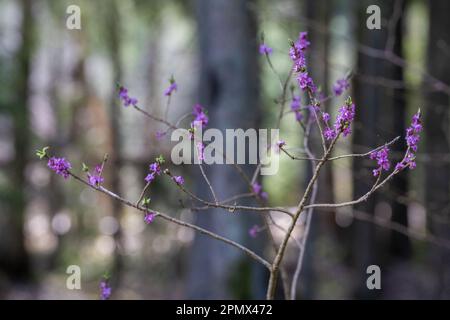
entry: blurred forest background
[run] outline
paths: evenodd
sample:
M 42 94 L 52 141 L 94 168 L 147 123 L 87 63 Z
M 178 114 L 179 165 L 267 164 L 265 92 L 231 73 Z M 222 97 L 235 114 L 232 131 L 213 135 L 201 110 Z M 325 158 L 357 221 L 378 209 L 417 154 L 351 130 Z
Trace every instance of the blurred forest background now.
M 300 31 L 307 30 L 312 44 L 308 52 L 308 64 L 316 83 L 328 94 L 335 80 L 353 72 L 351 94 L 358 108 L 353 137 L 340 142 L 335 154 L 366 151 L 403 133 L 414 112 L 420 107 L 424 116 L 424 131 L 415 171 L 404 171 L 367 201 L 353 208 L 315 212 L 299 287 L 300 299 L 335 299 L 450 298 L 450 142 L 449 138 L 450 74 L 450 0 L 365 1 L 335 0 L 210 0 L 176 1 L 0 0 L 0 299 L 98 299 L 98 283 L 105 271 L 112 275 L 113 299 L 242 298 L 264 298 L 268 275 L 240 252 L 183 228 L 160 221 L 146 227 L 140 214 L 72 180 L 56 176 L 35 155 L 35 149 L 49 145 L 53 154 L 67 157 L 79 172 L 83 161 L 92 167 L 101 161 L 106 151 L 110 156 L 105 173 L 105 186 L 129 199 L 136 199 L 142 188 L 149 163 L 160 153 L 170 160 L 170 138 L 156 139 L 155 133 L 166 128 L 121 105 L 117 97 L 116 80 L 128 87 L 144 109 L 162 116 L 166 101 L 163 93 L 172 74 L 180 87 L 172 98 L 169 120 L 175 121 L 200 101 L 209 111 L 211 128 L 274 127 L 278 110 L 274 100 L 280 95 L 278 82 L 258 50 L 262 31 L 267 44 L 274 49 L 271 57 L 276 70 L 285 78 L 291 65 L 288 39 L 296 39 Z M 186 199 L 167 179 L 160 179 L 152 186 L 151 195 L 155 208 L 199 224 L 271 255 L 263 234 L 252 240 L 247 229 L 258 221 L 251 215 L 224 216 L 222 209 L 197 213 L 181 207 Z M 341 202 L 360 196 L 371 186 L 373 160 L 361 159 L 332 163 L 319 179 L 319 202 Z M 310 164 L 282 158 L 279 175 L 262 178 L 271 205 L 295 205 L 305 186 Z M 224 166 L 207 168 L 212 181 L 223 198 L 245 188 Z M 210 192 L 199 177 L 198 166 L 173 167 L 187 178 L 185 183 L 207 198 Z M 302 135 L 292 116 L 282 122 L 281 136 L 292 146 L 300 146 Z M 372 263 L 382 267 L 382 290 L 366 289 L 366 267 Z M 66 267 L 79 264 L 82 274 L 82 290 L 66 289 Z M 366 8 L 374 3 L 381 8 L 381 30 L 368 30 Z M 67 7 L 74 4 L 81 8 L 81 30 L 66 29 Z M 329 99 L 325 107 L 333 116 L 344 98 Z M 287 269 L 293 271 L 297 259 L 293 250 L 284 262 Z M 399 158 L 405 145 L 403 139 L 393 147 L 393 155 Z

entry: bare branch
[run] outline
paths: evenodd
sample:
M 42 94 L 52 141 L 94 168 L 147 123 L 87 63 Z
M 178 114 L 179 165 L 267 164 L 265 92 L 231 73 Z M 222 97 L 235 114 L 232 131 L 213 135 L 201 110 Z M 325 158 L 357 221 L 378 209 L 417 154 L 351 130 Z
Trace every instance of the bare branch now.
M 264 212 L 271 211 L 282 212 L 292 217 L 294 216 L 290 211 L 285 208 L 281 207 L 256 207 L 252 206 L 232 205 L 227 205 L 219 203 L 213 203 L 205 200 L 197 196 L 185 188 L 181 185 L 174 183 L 178 186 L 178 188 L 192 198 L 198 201 L 207 206 L 212 207 L 225 209 L 231 212 L 234 212 L 238 210 L 247 211 Z M 165 173 L 170 176 L 172 175 L 166 169 Z
M 203 164 L 199 164 L 199 167 L 202 175 L 210 190 L 214 200 L 217 205 L 219 203 L 218 199 L 210 182 L 206 175 L 205 171 L 204 173 L 204 169 L 202 165 Z
M 160 211 L 152 210 L 159 217 L 167 221 L 172 222 L 181 226 L 187 227 L 195 230 L 201 233 L 209 236 L 217 240 L 221 241 L 241 250 L 256 261 L 260 263 L 270 270 L 272 265 L 260 256 L 251 250 L 245 247 L 234 241 L 224 237 L 205 229 L 195 225 L 172 217 Z M 136 205 L 105 188 L 101 186 L 97 187 L 90 184 L 86 181 L 80 177 L 69 171 L 69 173 L 73 178 L 86 185 L 93 189 L 103 193 L 119 201 L 125 205 L 136 209 L 143 212 L 148 212 L 149 209 Z
M 385 147 L 389 146 L 393 144 L 399 139 L 400 139 L 400 136 L 398 136 L 389 142 L 379 146 L 372 150 L 365 153 L 355 154 L 349 154 L 332 157 L 328 159 L 328 161 L 332 161 L 337 160 L 344 158 L 353 157 L 363 157 L 368 156 L 373 152 L 377 151 Z

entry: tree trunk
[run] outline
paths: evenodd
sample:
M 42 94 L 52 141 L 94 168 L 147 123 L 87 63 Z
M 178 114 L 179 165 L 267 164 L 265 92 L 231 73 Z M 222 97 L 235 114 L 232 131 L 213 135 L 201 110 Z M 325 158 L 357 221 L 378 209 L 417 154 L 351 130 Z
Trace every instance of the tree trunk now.
M 111 184 L 111 191 L 117 194 L 121 194 L 120 187 L 120 171 L 123 162 L 122 155 L 121 130 L 120 123 L 120 114 L 122 110 L 117 98 L 117 94 L 114 92 L 111 97 L 110 104 L 109 117 L 109 123 L 111 135 L 110 138 L 110 152 L 107 166 L 107 170 Z M 111 58 L 113 69 L 113 78 L 114 86 L 121 80 L 122 72 L 120 57 L 120 36 L 121 24 L 120 13 L 117 2 L 115 0 L 110 3 L 108 14 L 106 20 L 109 32 L 109 50 L 111 54 Z M 120 227 L 114 235 L 116 246 L 114 260 L 112 268 L 113 281 L 115 287 L 120 287 L 121 281 L 121 273 L 123 269 L 123 258 L 121 254 L 122 238 L 121 228 Z M 122 204 L 118 201 L 112 200 L 112 216 L 120 222 L 122 211 Z
M 395 136 L 405 136 L 406 108 L 405 88 L 392 88 L 392 98 L 390 104 L 386 104 L 390 109 L 383 113 L 386 121 L 381 122 L 388 124 L 391 129 L 391 137 L 384 135 L 385 142 Z M 393 197 L 389 198 L 392 208 L 392 221 L 407 226 L 408 224 L 408 215 L 407 206 L 403 201 L 399 201 L 400 198 L 407 196 L 408 186 L 408 169 L 401 174 L 396 176 L 390 183 L 390 187 Z M 409 237 L 391 230 L 390 247 L 390 255 L 396 260 L 403 260 L 408 259 L 411 255 L 411 243 Z M 402 47 L 403 43 L 403 26 L 404 22 L 403 15 L 401 15 L 393 32 L 395 36 L 395 41 L 392 48 L 393 53 L 400 57 L 403 57 Z M 403 68 L 395 65 L 391 65 L 389 78 L 400 82 L 404 82 L 403 72 Z M 391 148 L 393 154 L 402 154 L 404 151 L 404 143 L 396 143 Z M 390 7 L 392 16 L 397 4 L 393 2 Z M 405 0 L 401 7 L 402 12 L 405 12 Z M 395 163 L 401 160 L 399 157 L 395 159 Z
M 253 2 L 241 0 L 232 1 L 226 0 L 197 0 L 197 10 L 201 64 L 200 69 L 200 102 L 208 109 L 210 118 L 209 126 L 221 130 L 225 135 L 225 129 L 248 128 L 256 128 L 258 111 L 258 92 L 259 86 L 256 24 L 253 12 Z M 189 262 L 188 289 L 188 298 L 264 298 L 266 281 L 262 268 L 236 249 L 198 234 L 194 242 Z M 196 221 L 199 225 L 261 251 L 262 239 L 249 240 L 248 228 L 256 221 L 251 214 L 229 213 L 223 210 L 210 209 L 199 214 Z M 235 194 L 248 192 L 248 188 L 231 165 L 204 166 L 217 194 L 222 200 Z M 201 175 L 197 173 L 196 182 L 199 195 L 204 198 L 211 199 L 211 194 Z M 254 166 L 245 165 L 241 166 L 247 174 L 251 176 Z M 193 170 L 200 171 L 196 165 Z
M 353 153 L 361 153 L 361 146 L 369 147 L 375 146 L 377 142 L 376 136 L 378 115 L 383 102 L 384 91 L 381 87 L 365 82 L 363 77 L 372 76 L 383 76 L 383 62 L 359 52 L 356 76 L 354 83 L 354 102 L 356 106 L 356 117 L 353 127 Z M 363 221 L 354 221 L 353 226 L 354 243 L 353 254 L 357 286 L 355 293 L 355 298 L 370 298 L 375 296 L 377 290 L 368 290 L 366 286 L 366 268 L 372 264 L 380 264 L 377 254 L 377 248 L 375 244 L 375 229 L 373 224 Z M 367 16 L 365 12 L 371 1 L 362 1 L 357 3 L 355 8 L 359 14 L 358 35 L 358 43 L 372 47 L 382 49 L 385 44 L 384 31 L 376 30 L 370 30 L 365 27 Z M 367 158 L 353 158 L 353 197 L 356 198 L 365 193 L 373 182 L 373 177 L 371 173 L 371 168 L 367 166 Z M 372 214 L 374 212 L 377 195 L 373 195 L 366 201 L 354 206 L 354 209 Z
M 22 0 L 20 3 L 22 12 L 21 33 L 21 45 L 16 56 L 17 71 L 14 76 L 15 84 L 15 94 L 14 103 L 11 104 L 10 109 L 14 125 L 13 133 L 14 139 L 14 147 L 15 157 L 12 164 L 11 177 L 12 189 L 10 195 L 8 204 L 4 214 L 5 221 L 1 227 L 0 233 L 3 237 L 0 246 L 0 270 L 4 270 L 9 278 L 19 281 L 26 281 L 30 279 L 30 273 L 29 256 L 25 248 L 24 229 L 24 217 L 26 206 L 26 177 L 25 173 L 30 154 L 30 130 L 28 100 L 30 91 L 29 86 L 29 81 L 32 50 L 32 28 L 33 20 L 30 0 Z
M 448 136 L 449 118 L 449 107 L 450 103 L 448 94 L 437 91 L 430 92 L 427 96 L 424 112 L 424 123 L 426 142 L 426 151 L 432 161 L 426 163 L 426 198 L 427 216 L 437 216 L 442 219 L 430 219 L 430 228 L 435 235 L 443 238 L 450 239 L 450 230 L 447 224 L 438 223 L 437 220 L 448 220 L 450 216 L 449 198 L 450 192 L 450 166 L 448 162 L 440 161 L 441 155 L 450 153 Z M 448 54 L 439 46 L 443 43 L 450 44 L 450 20 L 447 15 L 450 10 L 450 2 L 443 0 L 438 1 L 429 1 L 430 20 L 428 54 L 428 66 L 430 74 L 447 84 L 450 84 L 450 67 Z M 435 298 L 450 299 L 450 257 L 448 251 L 441 249 L 436 249 L 436 260 L 434 264 L 437 269 L 440 285 L 437 289 Z
M 315 295 L 315 289 L 320 278 L 315 273 L 315 265 L 320 262 L 321 257 L 317 256 L 316 245 L 320 240 L 320 235 L 328 232 L 327 220 L 334 215 L 327 212 L 323 216 L 320 210 L 314 210 L 311 220 L 311 225 L 308 239 L 306 243 L 304 261 L 299 282 L 300 291 L 302 299 L 313 299 Z M 329 70 L 327 60 L 328 55 L 329 37 L 328 33 L 319 31 L 315 28 L 308 29 L 308 37 L 312 45 L 308 51 L 308 69 L 316 84 L 320 85 L 325 96 L 328 94 L 327 90 L 329 78 Z M 316 199 L 316 203 L 334 203 L 333 190 L 333 183 L 331 166 L 324 166 L 318 180 L 318 193 Z M 307 18 L 320 26 L 324 26 L 328 25 L 329 13 L 329 2 L 322 0 L 308 0 L 306 6 Z M 322 150 L 320 134 L 319 130 L 314 125 L 312 135 L 312 148 L 316 156 L 320 156 Z M 306 170 L 307 174 L 305 184 L 311 179 L 311 164 L 305 161 Z M 322 105 L 322 109 L 329 112 L 329 104 Z

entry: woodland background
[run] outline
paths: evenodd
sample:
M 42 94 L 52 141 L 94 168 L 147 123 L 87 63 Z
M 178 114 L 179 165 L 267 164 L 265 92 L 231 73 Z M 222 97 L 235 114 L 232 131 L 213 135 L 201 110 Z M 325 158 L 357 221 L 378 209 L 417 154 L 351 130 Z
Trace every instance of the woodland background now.
M 258 50 L 261 32 L 265 33 L 265 42 L 274 49 L 271 59 L 279 73 L 286 77 L 290 67 L 288 39 L 296 39 L 300 31 L 308 30 L 311 44 L 308 55 L 309 71 L 327 94 L 335 80 L 353 72 L 351 94 L 358 108 L 352 137 L 339 144 L 336 152 L 366 151 L 403 133 L 412 114 L 420 107 L 423 113 L 424 131 L 415 170 L 401 173 L 369 200 L 357 206 L 336 211 L 315 211 L 299 288 L 300 299 L 409 299 L 450 299 L 450 137 L 449 133 L 450 77 L 450 0 L 417 1 L 284 0 L 108 1 L 0 0 L 0 299 L 97 299 L 99 278 L 106 272 L 112 275 L 113 299 L 239 298 L 264 298 L 268 275 L 235 249 L 174 225 L 159 221 L 147 227 L 139 214 L 71 180 L 56 176 L 35 155 L 35 149 L 49 145 L 53 154 L 67 157 L 78 171 L 82 161 L 92 166 L 100 162 L 105 152 L 109 153 L 105 185 L 124 196 L 135 200 L 143 186 L 148 164 L 160 153 L 170 159 L 170 139 L 156 140 L 155 133 L 165 128 L 120 105 L 115 84 L 117 80 L 126 85 L 144 109 L 163 115 L 166 100 L 163 94 L 172 73 L 180 88 L 172 97 L 170 119 L 175 120 L 199 101 L 209 110 L 211 128 L 273 128 L 278 110 L 274 101 L 279 94 L 279 85 Z M 265 237 L 249 238 L 248 229 L 257 222 L 257 216 L 241 215 L 231 219 L 218 208 L 198 213 L 182 207 L 187 199 L 166 180 L 160 179 L 151 188 L 153 206 L 228 236 L 258 250 L 268 250 Z M 366 158 L 332 163 L 320 177 L 318 202 L 341 202 L 361 195 L 372 184 L 372 161 Z M 305 187 L 309 164 L 282 158 L 279 174 L 262 179 L 271 205 L 295 204 Z M 244 188 L 229 168 L 207 167 L 212 182 L 223 197 Z M 198 194 L 209 198 L 209 192 L 194 165 L 176 168 Z M 301 145 L 301 133 L 292 116 L 282 123 L 281 135 L 290 146 Z M 366 266 L 377 263 L 382 269 L 382 290 L 366 289 Z M 82 290 L 66 290 L 66 267 L 75 264 L 82 268 Z M 81 7 L 82 30 L 66 29 L 66 6 L 74 4 Z M 373 3 L 381 8 L 382 30 L 366 29 L 366 8 Z M 334 114 L 343 99 L 331 99 L 324 107 Z M 289 271 L 295 267 L 296 255 L 288 256 L 285 262 Z M 404 140 L 392 147 L 393 154 L 399 156 L 404 148 Z

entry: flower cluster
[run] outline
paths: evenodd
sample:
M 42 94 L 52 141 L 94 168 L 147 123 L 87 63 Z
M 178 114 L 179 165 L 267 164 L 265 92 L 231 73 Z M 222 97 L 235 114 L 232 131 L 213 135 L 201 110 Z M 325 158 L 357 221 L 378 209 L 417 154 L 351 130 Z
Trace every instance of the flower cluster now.
M 170 84 L 168 88 L 164 91 L 164 95 L 167 96 L 171 96 L 173 92 L 177 90 L 178 88 L 178 86 L 173 77 L 170 80 Z
M 334 85 L 333 87 L 333 91 L 336 96 L 340 96 L 344 91 L 348 89 L 350 85 L 347 79 L 343 78 L 344 79 L 338 79 Z
M 153 222 L 156 215 L 154 212 L 149 211 L 145 213 L 144 218 L 144 222 L 147 224 L 151 224 Z
M 193 108 L 193 114 L 195 117 L 191 125 L 194 127 L 198 124 L 201 124 L 202 128 L 205 128 L 208 123 L 209 119 L 204 108 L 199 104 L 195 104 Z
M 309 47 L 310 43 L 307 39 L 307 32 L 300 32 L 299 39 L 295 42 L 291 42 L 291 47 L 289 53 L 290 57 L 294 63 L 293 69 L 296 74 L 297 72 L 297 80 L 300 87 L 303 91 L 309 90 L 312 92 L 316 92 L 317 89 L 307 71 L 306 67 L 306 63 L 305 50 Z
M 150 164 L 149 167 L 149 171 L 150 171 L 145 178 L 145 180 L 147 183 L 151 183 L 156 177 L 156 176 L 161 174 L 162 170 L 161 171 L 161 166 L 165 161 L 163 157 L 161 156 L 159 156 L 159 157 L 155 159 L 155 162 Z
M 258 196 L 264 200 L 267 200 L 268 198 L 268 194 L 262 190 L 262 185 L 257 182 L 256 182 L 252 184 L 252 190 L 254 194 Z
M 56 174 L 63 176 L 66 180 L 70 175 L 69 170 L 71 169 L 71 165 L 65 158 L 61 158 L 51 157 L 48 161 L 47 166 L 52 170 L 56 172 Z
M 336 136 L 336 132 L 333 128 L 327 127 L 324 130 L 324 135 L 325 139 L 329 140 L 333 140 Z
M 183 185 L 184 183 L 184 178 L 181 176 L 173 176 L 172 179 L 175 183 L 179 185 Z
M 109 299 L 109 298 L 111 294 L 111 290 L 112 292 L 110 285 L 109 287 L 108 280 L 106 279 L 102 279 L 100 282 L 100 298 L 101 300 L 105 300 Z
M 300 113 L 301 105 L 300 101 L 300 96 L 293 95 L 291 105 L 291 110 L 293 111 L 295 115 L 296 121 L 300 122 L 302 120 L 303 116 L 301 112 Z
M 309 90 L 312 92 L 316 92 L 316 87 L 311 77 L 309 76 L 308 72 L 303 72 L 298 75 L 297 80 L 300 87 L 303 91 Z
M 408 149 L 405 158 L 400 162 L 396 164 L 395 170 L 399 171 L 408 166 L 411 170 L 416 167 L 415 158 L 415 154 L 418 148 L 418 144 L 420 140 L 420 133 L 422 130 L 421 115 L 420 110 L 413 116 L 411 124 L 406 130 L 406 135 L 405 139 L 408 145 Z
M 125 107 L 132 105 L 134 106 L 137 105 L 138 101 L 137 99 L 129 96 L 128 93 L 128 89 L 125 89 L 127 88 L 121 86 L 119 89 L 119 97 L 122 101 Z
M 328 122 L 330 118 L 328 113 L 323 113 L 322 117 L 326 125 L 324 132 L 324 136 L 327 140 L 331 140 L 335 138 L 339 133 L 343 133 L 344 137 L 351 133 L 351 128 L 350 126 L 354 119 L 355 115 L 355 106 L 350 97 L 346 101 L 344 105 L 339 109 L 337 117 L 333 127 L 330 127 Z
M 386 146 L 377 151 L 372 152 L 370 155 L 370 159 L 376 160 L 378 165 L 378 168 L 374 169 L 373 172 L 373 176 L 378 176 L 381 174 L 382 170 L 388 171 L 390 168 L 390 163 L 388 159 L 389 151 L 389 150 Z
M 100 165 L 98 165 L 95 167 L 94 174 L 90 174 L 90 173 L 87 174 L 88 178 L 90 184 L 95 187 L 99 187 L 102 182 L 103 184 L 104 178 L 101 176 L 102 172 L 102 166 Z
M 262 43 L 259 48 L 259 53 L 263 55 L 263 54 L 266 55 L 270 55 L 273 51 L 273 49 L 266 45 L 267 44 Z
M 338 114 L 335 125 L 335 130 L 343 133 L 344 137 L 350 134 L 351 132 L 351 128 L 350 126 L 354 119 L 355 115 L 355 106 L 352 102 L 351 99 L 347 99 L 346 104 L 339 109 Z

